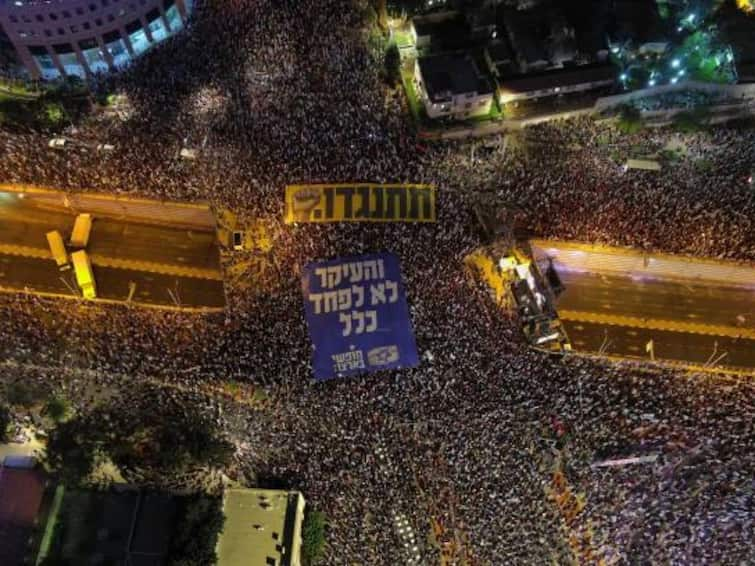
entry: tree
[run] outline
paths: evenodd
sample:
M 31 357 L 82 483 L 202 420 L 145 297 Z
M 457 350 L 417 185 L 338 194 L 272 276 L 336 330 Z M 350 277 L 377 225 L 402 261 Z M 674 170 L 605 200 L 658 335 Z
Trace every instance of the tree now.
M 53 395 L 48 400 L 44 410 L 47 415 L 56 423 L 60 423 L 63 422 L 69 418 L 71 414 L 71 407 L 69 402 L 63 395 Z
M 217 558 L 215 552 L 218 537 L 223 530 L 225 518 L 222 508 L 222 500 L 218 497 L 210 497 L 203 495 L 196 495 L 180 499 L 175 530 L 167 563 L 170 566 L 203 566 L 217 563 Z
M 6 442 L 8 435 L 8 429 L 12 421 L 12 417 L 10 412 L 10 408 L 5 405 L 0 405 L 0 442 Z
M 97 461 L 97 442 L 95 438 L 86 432 L 86 427 L 82 427 L 80 420 L 77 419 L 61 423 L 52 431 L 48 439 L 46 453 L 46 459 L 49 466 L 60 473 L 66 485 L 78 485 L 84 479 L 90 475 L 94 468 Z
M 399 49 L 395 43 L 391 43 L 385 54 L 384 63 L 384 69 L 386 80 L 389 86 L 394 87 L 400 82 L 401 74 L 400 66 L 401 64 Z
M 326 519 L 324 513 L 315 510 L 311 510 L 306 513 L 302 529 L 302 552 L 305 562 L 310 565 L 314 565 L 321 558 L 324 551 L 325 543 L 325 539 Z
M 30 382 L 18 380 L 8 384 L 6 391 L 6 396 L 9 403 L 13 406 L 18 406 L 26 408 L 30 407 L 36 403 L 40 398 L 40 389 L 34 384 Z

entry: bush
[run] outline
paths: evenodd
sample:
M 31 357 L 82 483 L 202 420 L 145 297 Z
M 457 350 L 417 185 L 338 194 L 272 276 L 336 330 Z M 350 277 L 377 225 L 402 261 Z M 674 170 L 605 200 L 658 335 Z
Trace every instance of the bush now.
M 47 402 L 45 408 L 45 412 L 54 422 L 58 423 L 63 422 L 69 418 L 71 413 L 71 407 L 69 402 L 65 397 L 58 395 L 53 395 Z
M 326 522 L 325 515 L 319 511 L 307 511 L 302 528 L 302 552 L 305 562 L 310 565 L 314 564 L 321 558 L 324 551 Z
M 66 118 L 66 113 L 64 108 L 59 102 L 46 102 L 42 107 L 39 117 L 39 122 L 48 127 L 57 127 L 63 124 Z

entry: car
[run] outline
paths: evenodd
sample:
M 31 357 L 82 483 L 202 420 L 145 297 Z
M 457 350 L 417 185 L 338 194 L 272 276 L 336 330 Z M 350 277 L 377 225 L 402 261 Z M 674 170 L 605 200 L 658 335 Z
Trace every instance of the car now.
M 62 150 L 65 149 L 69 145 L 69 141 L 65 138 L 61 137 L 57 137 L 50 140 L 49 139 L 48 146 L 50 148 Z

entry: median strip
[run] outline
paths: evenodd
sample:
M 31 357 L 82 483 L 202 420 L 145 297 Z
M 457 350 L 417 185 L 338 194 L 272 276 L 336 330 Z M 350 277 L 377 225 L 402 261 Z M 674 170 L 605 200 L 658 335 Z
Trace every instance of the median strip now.
M 558 315 L 561 320 L 569 321 L 648 329 L 725 337 L 755 339 L 755 329 L 732 326 L 693 323 L 675 320 L 668 320 L 636 317 L 623 315 L 616 315 L 567 310 L 559 310 Z

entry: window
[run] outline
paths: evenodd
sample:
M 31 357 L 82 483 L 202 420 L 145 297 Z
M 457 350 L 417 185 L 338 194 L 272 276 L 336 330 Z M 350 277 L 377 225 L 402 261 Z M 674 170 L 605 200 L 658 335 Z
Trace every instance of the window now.
M 50 13 L 49 16 L 50 19 L 54 21 L 56 21 L 58 18 L 57 14 L 53 13 Z
M 85 21 L 85 22 L 82 23 L 82 26 L 84 30 L 88 30 L 91 28 L 91 24 L 90 23 Z
M 155 11 L 156 13 L 154 19 L 150 18 L 150 14 L 148 14 L 147 18 L 150 23 L 148 25 L 150 31 L 155 42 L 159 42 L 167 38 L 169 32 L 165 27 L 161 18 L 159 12 Z
M 51 56 L 43 46 L 30 46 L 29 50 L 43 78 L 48 79 L 53 79 L 59 77 L 60 74 Z
M 140 55 L 148 49 L 149 49 L 150 45 L 145 32 L 140 26 L 135 32 L 129 34 L 129 40 L 136 55 Z
M 166 18 L 170 27 L 171 33 L 174 33 L 180 30 L 183 26 L 178 10 L 174 4 L 166 12 Z
M 35 17 L 35 19 L 39 22 L 43 22 L 44 20 L 44 18 L 42 14 L 37 14 Z
M 63 17 L 67 19 L 70 19 L 71 15 L 71 13 L 66 10 L 65 9 L 62 13 Z
M 72 52 L 58 55 L 58 58 L 65 71 L 66 75 L 71 75 L 78 76 L 82 78 L 86 77 L 83 67 L 81 66 L 75 53 Z
M 107 43 L 106 47 L 113 59 L 113 62 L 116 67 L 121 67 L 127 65 L 130 61 L 130 56 L 124 42 L 120 37 L 119 39 Z
M 88 39 L 79 42 L 79 46 L 89 69 L 93 73 L 100 73 L 107 72 L 109 68 L 102 52 L 99 47 L 98 42 L 94 39 Z

